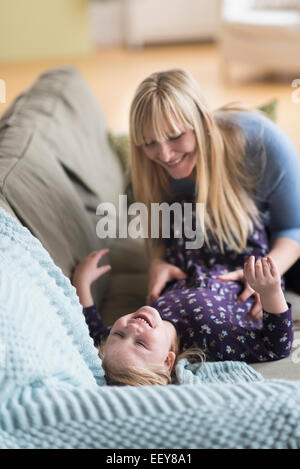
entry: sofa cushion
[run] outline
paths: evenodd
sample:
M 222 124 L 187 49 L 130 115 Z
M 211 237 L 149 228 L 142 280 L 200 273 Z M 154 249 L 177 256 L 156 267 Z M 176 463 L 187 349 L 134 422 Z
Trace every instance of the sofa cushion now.
M 78 261 L 83 256 L 88 245 L 96 246 L 98 241 L 91 223 L 84 209 L 83 204 L 64 171 L 44 139 L 39 133 L 35 133 L 30 139 L 22 155 L 13 166 L 11 158 L 2 157 L 1 161 L 2 165 L 1 184 L 3 195 L 9 202 L 24 225 L 30 228 L 43 243 L 44 247 L 51 253 L 55 263 L 59 264 L 65 273 L 70 274 L 72 269 L 73 261 Z
M 39 131 L 56 157 L 65 168 L 71 172 L 70 177 L 74 176 L 78 180 L 91 191 L 100 196 L 101 201 L 117 202 L 117 198 L 123 187 L 123 179 L 122 168 L 118 157 L 111 147 L 107 135 L 107 128 L 104 114 L 91 90 L 76 68 L 72 66 L 66 66 L 50 69 L 41 75 L 33 85 L 17 98 L 13 104 L 2 117 L 0 124 L 0 128 L 11 127 L 19 127 L 34 132 Z
M 82 258 L 92 251 L 106 247 L 106 243 L 96 236 L 96 208 L 100 202 L 110 202 L 117 204 L 118 195 L 123 189 L 123 175 L 121 165 L 118 158 L 109 145 L 106 125 L 103 113 L 88 86 L 75 68 L 67 66 L 50 70 L 40 76 L 32 86 L 16 99 L 0 120 L 0 204 L 12 213 L 38 237 L 57 264 L 69 278 L 74 268 Z M 100 279 L 93 287 L 96 303 L 100 306 L 107 283 L 107 275 Z

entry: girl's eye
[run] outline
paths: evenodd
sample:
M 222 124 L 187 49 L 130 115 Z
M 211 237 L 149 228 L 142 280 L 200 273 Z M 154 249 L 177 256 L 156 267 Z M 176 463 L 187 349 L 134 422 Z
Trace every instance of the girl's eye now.
M 122 337 L 124 336 L 120 333 L 116 332 L 112 335 L 116 335 L 120 337 Z
M 137 344 L 145 348 L 148 348 L 145 346 L 146 345 L 141 342 L 136 342 Z
M 144 144 L 146 147 L 153 146 L 155 142 L 152 142 L 154 141 L 147 143 L 146 141 Z

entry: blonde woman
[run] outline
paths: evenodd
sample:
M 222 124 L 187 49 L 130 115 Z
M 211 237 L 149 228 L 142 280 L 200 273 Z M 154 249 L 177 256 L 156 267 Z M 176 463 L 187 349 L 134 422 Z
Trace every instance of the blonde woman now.
M 145 203 L 150 210 L 150 203 L 177 200 L 181 193 L 188 194 L 197 202 L 205 205 L 205 244 L 210 247 L 209 235 L 215 240 L 221 253 L 226 248 L 240 254 L 246 249 L 248 236 L 253 233 L 254 225 L 262 221 L 269 231 L 270 239 L 270 255 L 276 263 L 282 277 L 300 256 L 300 169 L 299 158 L 293 145 L 279 127 L 257 112 L 250 112 L 238 106 L 226 106 L 214 112 L 209 109 L 195 79 L 187 71 L 175 69 L 152 74 L 140 84 L 135 94 L 130 111 L 130 124 L 132 183 L 136 201 Z M 169 281 L 185 278 L 187 273 L 165 261 L 165 243 L 151 241 L 151 262 L 149 280 L 148 303 L 157 299 Z M 237 299 L 243 303 L 252 300 L 249 316 L 257 319 L 262 317 L 262 307 L 259 294 L 252 289 L 244 277 L 242 266 L 219 277 L 224 281 L 236 281 L 243 285 Z

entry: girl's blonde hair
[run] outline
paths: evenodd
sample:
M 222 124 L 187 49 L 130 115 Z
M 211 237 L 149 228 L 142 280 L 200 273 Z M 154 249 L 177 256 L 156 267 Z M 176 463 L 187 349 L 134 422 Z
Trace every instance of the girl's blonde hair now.
M 105 374 L 105 378 L 108 385 L 123 386 L 127 385 L 131 386 L 152 385 L 167 385 L 172 383 L 176 384 L 176 377 L 173 372 L 179 360 L 183 358 L 186 358 L 191 361 L 197 361 L 203 363 L 205 359 L 205 355 L 200 349 L 194 348 L 190 348 L 179 354 L 179 342 L 178 337 L 172 345 L 170 350 L 175 353 L 176 357 L 171 373 L 165 365 L 159 365 L 149 364 L 146 368 L 131 366 L 126 366 L 111 362 L 106 360 L 104 351 L 105 349 L 105 340 L 99 345 L 99 356 L 102 360 L 102 364 Z
M 245 161 L 246 139 L 241 129 L 232 119 L 228 119 L 228 115 L 247 110 L 243 106 L 232 103 L 213 112 L 209 110 L 196 80 L 186 71 L 175 69 L 152 74 L 141 83 L 137 90 L 131 105 L 130 119 L 131 163 L 133 189 L 135 200 L 146 204 L 149 215 L 152 201 L 161 203 L 170 189 L 170 177 L 165 169 L 144 155 L 142 148 L 150 128 L 156 141 L 168 140 L 171 131 L 177 134 L 189 129 L 194 131 L 197 149 L 196 178 L 197 195 L 196 202 L 204 204 L 205 210 L 204 240 L 210 249 L 210 244 L 208 235 L 209 231 L 219 245 L 222 253 L 225 244 L 234 252 L 242 252 L 246 247 L 247 239 L 255 224 L 260 225 L 259 212 L 253 200 L 254 191 L 258 181 L 258 173 L 251 173 Z

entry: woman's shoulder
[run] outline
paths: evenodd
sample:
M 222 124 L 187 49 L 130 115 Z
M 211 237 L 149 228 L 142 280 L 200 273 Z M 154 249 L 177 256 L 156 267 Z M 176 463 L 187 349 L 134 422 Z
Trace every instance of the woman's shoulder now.
M 264 139 L 270 135 L 277 134 L 282 132 L 279 126 L 273 122 L 270 118 L 259 112 L 255 111 L 246 111 L 242 111 L 233 113 L 228 113 L 228 120 L 230 120 L 241 128 L 246 136 L 247 137 L 252 138 L 250 137 L 264 136 Z
M 242 111 L 227 117 L 230 119 L 234 119 L 234 122 L 242 129 L 247 141 L 247 151 L 248 155 L 257 153 L 263 147 L 267 154 L 268 158 L 274 162 L 277 161 L 281 163 L 283 158 L 290 161 L 298 160 L 298 155 L 295 147 L 288 135 L 275 123 L 269 118 L 261 113 L 253 111 Z

